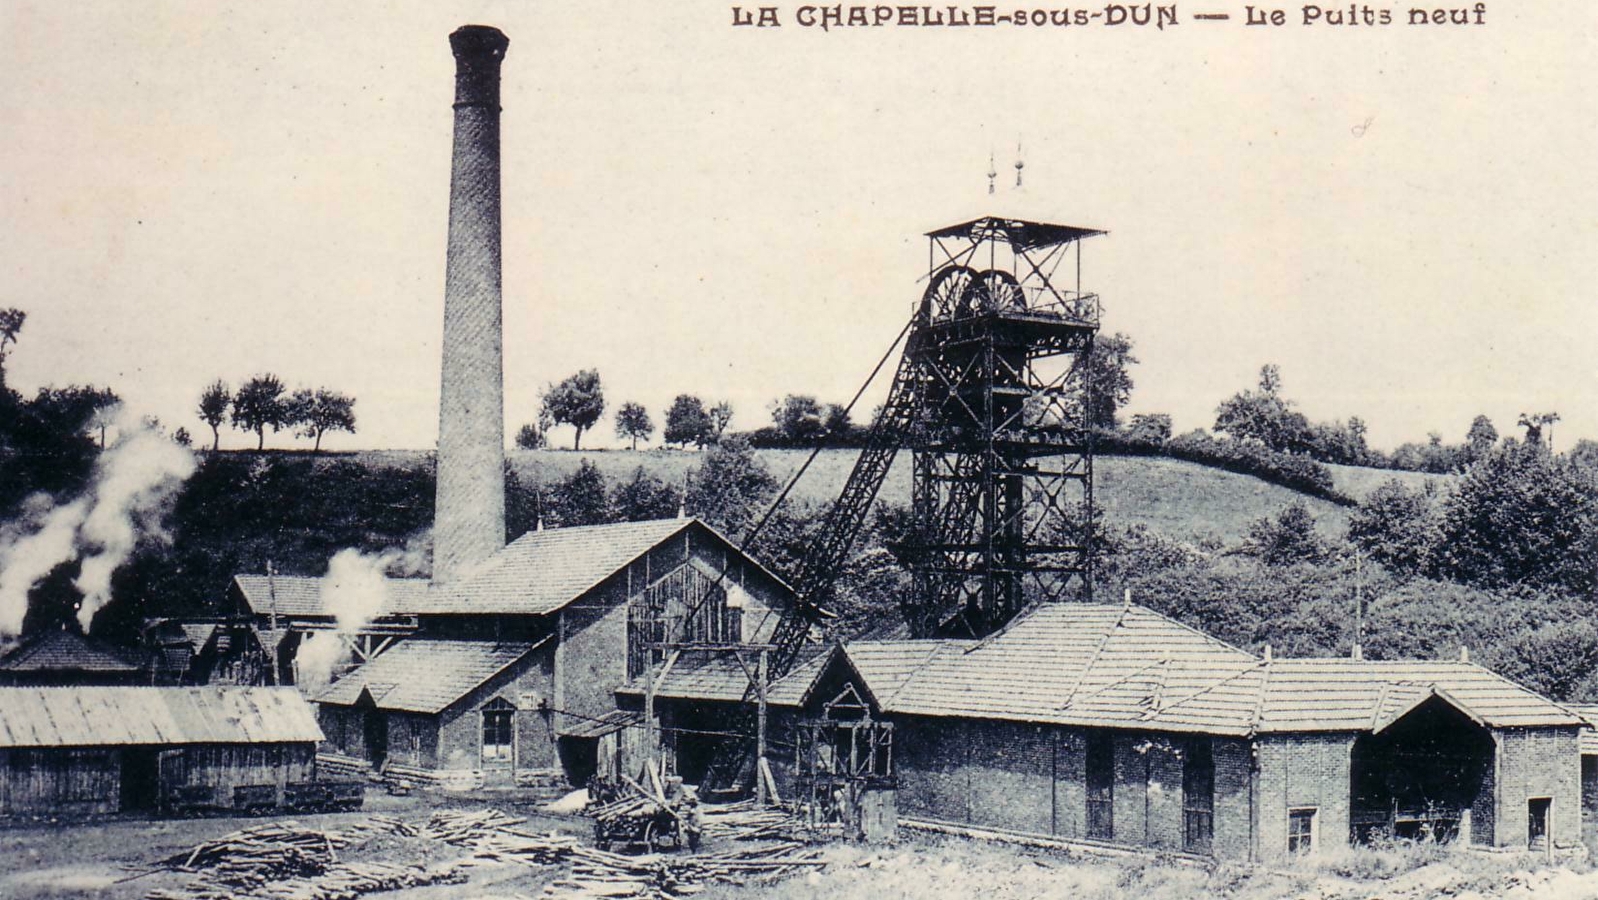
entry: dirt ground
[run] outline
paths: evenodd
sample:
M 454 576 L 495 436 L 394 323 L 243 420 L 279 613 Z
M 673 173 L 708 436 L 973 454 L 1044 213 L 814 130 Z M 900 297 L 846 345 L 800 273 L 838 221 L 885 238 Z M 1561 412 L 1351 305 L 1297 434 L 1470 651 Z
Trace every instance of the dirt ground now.
M 1552 863 L 1537 857 L 1492 855 L 1436 848 L 1365 851 L 1321 859 L 1301 871 L 1287 872 L 1232 866 L 1201 867 L 1140 858 L 1087 858 L 949 838 L 908 834 L 890 846 L 827 845 L 826 867 L 780 881 L 755 880 L 743 885 L 716 884 L 697 896 L 710 900 L 796 900 L 820 897 L 854 900 L 927 900 L 958 897 L 1004 900 L 1063 897 L 1073 900 L 1184 900 L 1209 896 L 1239 900 L 1499 900 L 1598 900 L 1598 873 L 1586 859 Z M 16 823 L 0 828 L 0 898 L 63 900 L 142 900 L 152 889 L 182 889 L 189 876 L 150 868 L 154 861 L 263 820 L 232 818 L 172 820 L 112 820 L 72 824 Z M 374 792 L 361 812 L 294 816 L 303 827 L 330 831 L 348 829 L 375 812 L 418 823 L 442 807 L 476 810 L 492 807 L 526 819 L 521 830 L 590 836 L 591 822 L 580 817 L 547 815 L 509 795 L 392 797 Z M 388 900 L 512 900 L 537 897 L 564 872 L 560 864 L 534 869 L 485 861 L 464 868 L 465 881 L 370 895 Z M 395 835 L 380 835 L 349 849 L 350 859 L 432 865 L 471 857 L 470 849 Z

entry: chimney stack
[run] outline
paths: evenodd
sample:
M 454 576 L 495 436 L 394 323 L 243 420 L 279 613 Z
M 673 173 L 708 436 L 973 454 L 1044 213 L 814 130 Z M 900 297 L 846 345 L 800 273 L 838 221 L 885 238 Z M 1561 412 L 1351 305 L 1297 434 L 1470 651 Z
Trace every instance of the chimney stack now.
M 434 541 L 433 583 L 443 585 L 503 547 L 505 538 L 504 462 L 499 101 L 500 68 L 509 40 L 494 27 L 467 25 L 450 34 L 450 45 L 457 64 L 446 281 Z

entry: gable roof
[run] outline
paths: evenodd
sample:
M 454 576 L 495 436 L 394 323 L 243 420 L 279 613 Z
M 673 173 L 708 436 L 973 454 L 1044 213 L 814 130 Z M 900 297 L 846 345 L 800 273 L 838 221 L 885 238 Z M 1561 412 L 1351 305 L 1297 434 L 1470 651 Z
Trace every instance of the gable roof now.
M 509 643 L 411 638 L 399 643 L 342 677 L 313 698 L 318 703 L 345 706 L 355 705 L 365 692 L 379 709 L 437 714 L 493 677 L 519 661 L 542 643 L 520 642 Z
M 1573 712 L 1474 663 L 1455 661 L 1393 661 L 1315 658 L 1274 660 L 1269 666 L 1268 684 L 1264 688 L 1257 726 L 1259 732 L 1363 730 L 1380 730 L 1436 694 L 1481 724 L 1495 728 L 1583 725 L 1583 720 Z
M 884 712 L 1246 736 L 1263 733 L 1379 730 L 1436 695 L 1487 727 L 1579 726 L 1583 721 L 1562 707 L 1472 663 L 1312 659 L 1263 660 L 1139 606 L 1053 604 L 1039 607 L 981 642 L 946 642 L 929 652 L 923 646 L 892 648 L 889 642 L 849 645 L 846 651 Z
M 0 687 L 0 748 L 228 743 L 281 743 L 322 741 L 323 737 L 311 708 L 295 688 L 219 686 L 193 687 Z
M 123 650 L 93 641 L 75 631 L 64 629 L 57 629 L 40 633 L 0 658 L 0 671 L 13 673 L 34 672 L 75 672 L 136 673 L 142 671 L 143 666 L 128 657 Z
M 234 576 L 234 584 L 252 614 L 263 616 L 275 615 L 286 617 L 330 617 L 334 614 L 326 609 L 322 597 L 324 578 L 320 576 L 302 576 L 238 574 Z M 378 615 L 392 615 L 397 610 L 415 604 L 428 591 L 429 581 L 418 578 L 386 578 L 387 597 Z
M 428 591 L 397 607 L 398 611 L 415 614 L 449 614 L 454 613 L 543 615 L 555 612 L 605 581 L 653 548 L 687 529 L 709 536 L 733 554 L 740 551 L 715 529 L 693 518 L 653 520 L 551 529 L 527 533 L 454 582 Z M 745 555 L 744 560 L 772 581 L 786 589 L 784 582 Z

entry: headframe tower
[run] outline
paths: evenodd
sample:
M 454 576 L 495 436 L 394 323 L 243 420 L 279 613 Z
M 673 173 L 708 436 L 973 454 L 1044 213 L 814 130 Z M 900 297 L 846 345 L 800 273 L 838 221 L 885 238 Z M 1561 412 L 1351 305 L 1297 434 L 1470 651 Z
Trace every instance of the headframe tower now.
M 920 301 L 891 399 L 907 407 L 901 446 L 913 453 L 912 527 L 899 549 L 913 572 L 913 586 L 903 609 L 915 635 L 985 635 L 1031 604 L 1092 597 L 1094 383 L 1090 362 L 1101 311 L 1098 296 L 1081 289 L 1081 242 L 1100 230 L 989 216 L 929 232 L 928 285 Z

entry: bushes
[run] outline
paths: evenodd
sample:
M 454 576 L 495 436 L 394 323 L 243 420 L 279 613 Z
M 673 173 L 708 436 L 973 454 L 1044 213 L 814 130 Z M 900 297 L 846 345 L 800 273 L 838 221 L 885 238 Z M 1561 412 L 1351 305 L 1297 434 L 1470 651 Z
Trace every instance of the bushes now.
M 1095 435 L 1095 451 L 1104 455 L 1165 456 L 1197 463 L 1251 476 L 1345 506 L 1355 506 L 1355 500 L 1336 489 L 1330 471 L 1322 464 L 1307 456 L 1277 452 L 1253 442 L 1216 438 L 1201 428 L 1161 443 L 1113 431 L 1098 431 Z

